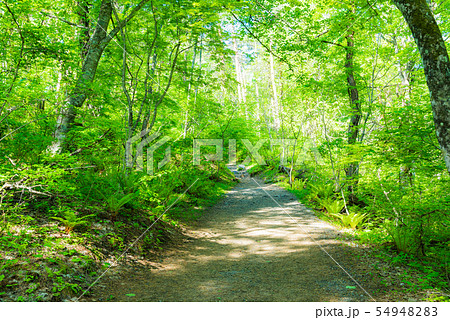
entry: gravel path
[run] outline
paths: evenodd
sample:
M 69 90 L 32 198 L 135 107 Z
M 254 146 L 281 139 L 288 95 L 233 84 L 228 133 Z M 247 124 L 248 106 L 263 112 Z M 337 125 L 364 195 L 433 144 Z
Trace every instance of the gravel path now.
M 189 242 L 176 250 L 171 251 L 164 259 L 148 268 L 139 268 L 120 272 L 101 283 L 94 292 L 95 301 L 104 300 L 111 294 L 119 301 L 370 301 L 370 297 L 323 251 L 325 250 L 351 274 L 351 265 L 357 263 L 349 254 L 349 249 L 336 239 L 339 233 L 336 229 L 315 217 L 311 211 L 298 202 L 292 194 L 272 184 L 264 184 L 260 179 L 245 177 L 234 189 L 230 190 L 220 202 L 206 212 L 192 233 Z M 362 276 L 352 275 L 359 281 Z M 131 298 L 125 294 L 134 294 Z

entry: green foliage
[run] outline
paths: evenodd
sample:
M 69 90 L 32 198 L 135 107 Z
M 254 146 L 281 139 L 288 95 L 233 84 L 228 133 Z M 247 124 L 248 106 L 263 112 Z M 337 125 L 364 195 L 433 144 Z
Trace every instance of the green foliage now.
M 325 208 L 328 215 L 332 217 L 336 218 L 341 222 L 344 227 L 348 227 L 354 230 L 363 222 L 367 215 L 362 213 L 358 213 L 351 208 L 349 213 L 340 213 L 343 211 L 345 204 L 343 200 L 336 199 L 330 198 L 325 198 L 323 199 L 319 199 L 319 203 Z
M 72 209 L 68 207 L 63 206 L 57 210 L 54 210 L 54 214 L 55 213 L 62 215 L 62 217 L 55 216 L 51 217 L 53 219 L 62 222 L 65 227 L 65 231 L 68 233 L 72 232 L 72 230 L 76 227 L 86 225 L 88 225 L 90 222 L 86 219 L 92 217 L 96 216 L 94 214 L 82 216 L 78 216 L 78 214 Z
M 332 200 L 328 198 L 322 201 L 322 203 L 325 208 L 329 214 L 333 215 L 337 215 L 343 210 L 344 206 L 344 202 L 340 200 Z
M 123 195 L 123 194 L 119 192 L 112 194 L 107 195 L 99 191 L 102 195 L 105 202 L 108 210 L 110 214 L 111 219 L 114 220 L 116 219 L 119 213 L 120 209 L 128 203 L 134 200 L 137 196 L 137 194 L 131 193 Z
M 264 171 L 267 168 L 264 166 L 259 165 L 255 165 L 248 168 L 247 172 L 252 176 L 256 175 Z
M 247 1 L 190 2 L 156 1 L 140 10 L 128 21 L 124 39 L 118 34 L 102 53 L 92 82 L 75 87 L 76 80 L 81 74 L 87 46 L 82 35 L 65 22 L 83 20 L 70 1 L 3 1 L 0 5 L 0 74 L 0 247 L 13 259 L 1 259 L 2 282 L 6 282 L 19 269 L 30 264 L 27 255 L 42 246 L 60 255 L 68 245 L 86 246 L 101 260 L 99 237 L 113 250 L 122 250 L 133 234 L 165 212 L 161 219 L 168 229 L 180 220 L 189 221 L 201 217 L 203 207 L 213 204 L 233 182 L 222 162 L 203 160 L 199 167 L 192 165 L 193 138 L 223 139 L 223 151 L 226 155 L 232 138 L 236 140 L 238 163 L 250 156 L 241 139 L 266 140 L 259 150 L 268 166 L 256 165 L 249 169 L 250 175 L 259 174 L 269 182 L 280 182 L 307 205 L 338 219 L 345 226 L 356 229 L 366 222 L 360 236 L 363 241 L 380 245 L 390 240 L 401 254 L 398 263 L 411 264 L 410 255 L 425 260 L 433 269 L 415 266 L 433 276 L 414 289 L 442 286 L 434 270 L 448 274 L 450 209 L 449 180 L 437 141 L 426 81 L 410 32 L 399 11 L 387 2 L 378 3 L 376 10 L 390 20 L 374 18 L 366 2 L 333 3 L 269 0 L 249 11 Z M 126 166 L 126 143 L 143 129 L 169 137 L 170 143 L 154 151 L 155 174 L 150 176 Z M 76 117 L 65 137 L 61 154 L 50 154 L 48 147 L 54 142 L 57 110 L 78 90 L 84 90 L 87 100 L 75 110 Z M 83 283 L 66 280 L 61 262 L 45 261 L 58 264 L 59 270 L 48 269 L 53 285 L 51 292 L 57 300 L 79 291 Z M 360 119 L 355 143 L 349 142 L 350 118 L 354 116 L 354 105 L 349 104 L 348 75 L 354 73 L 356 83 L 352 90 L 358 90 Z M 450 32 L 448 4 L 434 8 L 444 35 Z M 16 300 L 38 300 L 38 281 L 30 280 L 29 292 L 16 293 Z M 164 233 L 155 232 L 143 240 L 146 248 L 163 248 Z M 365 21 L 351 25 L 354 36 L 352 68 L 348 68 L 348 21 Z M 93 223 L 93 227 L 63 238 L 51 220 L 59 220 L 69 234 L 75 228 Z M 98 20 L 101 0 L 90 3 L 85 23 Z M 281 160 L 295 165 L 292 185 L 279 167 Z M 343 204 L 334 186 L 341 186 L 351 214 L 342 214 Z M 230 9 L 243 21 L 230 27 L 226 19 Z M 173 154 L 170 163 L 159 169 L 167 145 Z M 252 40 L 255 36 L 272 44 L 270 53 Z M 106 209 L 109 219 L 121 224 L 109 231 L 103 213 Z M 283 139 L 295 140 L 295 148 L 274 143 Z M 117 14 L 121 20 L 129 13 L 128 3 Z M 357 164 L 359 172 L 349 177 L 350 164 Z M 133 54 L 123 56 L 123 39 Z M 132 152 L 146 140 L 132 142 Z M 144 144 L 144 151 L 162 137 Z M 86 263 L 90 272 L 95 272 L 95 263 Z M 215 147 L 210 145 L 202 151 L 215 152 Z M 144 168 L 149 160 L 143 155 Z M 71 239 L 72 244 L 58 238 Z M 47 14 L 63 19 L 49 18 Z
M 402 224 L 397 223 L 397 226 L 394 221 L 386 220 L 384 226 L 394 243 L 396 248 L 399 252 L 408 253 L 416 253 L 418 244 L 417 241 L 417 235 L 414 228 L 408 226 L 402 223 Z
M 304 189 L 306 185 L 306 181 L 301 179 L 294 179 L 292 183 L 291 189 L 292 188 L 294 190 L 298 190 L 300 191 Z
M 316 184 L 311 186 L 311 192 L 310 197 L 313 199 L 317 198 L 320 199 L 327 199 L 333 196 L 334 192 L 334 186 L 331 184 Z
M 122 250 L 124 247 L 124 239 L 121 237 L 113 233 L 109 234 L 108 235 L 108 241 L 112 248 Z
M 354 230 L 363 222 L 366 217 L 366 215 L 365 214 L 353 212 L 353 213 L 346 214 L 342 214 L 330 213 L 333 217 L 340 219 L 340 220 L 345 227 L 349 227 L 353 230 Z

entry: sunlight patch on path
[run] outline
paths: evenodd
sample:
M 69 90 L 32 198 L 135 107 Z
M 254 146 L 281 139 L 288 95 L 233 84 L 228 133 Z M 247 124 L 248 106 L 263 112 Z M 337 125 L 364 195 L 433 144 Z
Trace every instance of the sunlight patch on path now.
M 192 240 L 177 251 L 166 257 L 161 263 L 161 267 L 150 270 L 141 270 L 137 275 L 131 274 L 125 275 L 145 280 L 138 282 L 122 280 L 123 284 L 113 285 L 108 288 L 111 294 L 125 290 L 137 293 L 133 301 L 367 301 L 367 295 L 361 290 L 347 290 L 346 286 L 354 286 L 354 282 L 323 252 L 322 248 L 334 256 L 342 258 L 346 254 L 337 238 L 339 234 L 333 227 L 318 219 L 306 208 L 297 202 L 294 196 L 288 192 L 273 185 L 264 185 L 266 191 L 284 207 L 281 208 L 249 179 L 243 179 L 241 183 L 227 194 L 221 201 L 207 211 L 192 234 Z M 297 223 L 293 222 L 286 212 L 295 219 Z

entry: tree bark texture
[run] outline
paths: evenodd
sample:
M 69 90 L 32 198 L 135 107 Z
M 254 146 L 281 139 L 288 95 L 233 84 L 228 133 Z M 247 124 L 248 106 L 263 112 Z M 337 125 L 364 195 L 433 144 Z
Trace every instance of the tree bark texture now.
M 149 0 L 142 0 L 131 12 L 126 19 L 122 20 L 114 29 L 107 33 L 109 22 L 111 20 L 113 9 L 113 4 L 112 0 L 102 0 L 99 11 L 98 20 L 93 34 L 89 41 L 88 49 L 82 65 L 82 69 L 74 87 L 64 105 L 61 109 L 57 121 L 56 128 L 54 134 L 55 140 L 48 150 L 53 154 L 59 153 L 64 149 L 65 145 L 66 136 L 70 129 L 76 115 L 76 111 L 82 106 L 88 95 L 90 84 L 93 82 L 100 59 L 105 48 L 116 35 L 135 15 Z
M 354 76 L 354 70 L 353 72 L 354 64 L 353 60 L 354 54 L 354 33 L 352 30 L 346 37 L 347 46 L 345 47 L 346 53 L 346 60 L 345 69 L 347 77 L 347 84 L 349 97 L 350 101 L 351 111 L 351 115 L 350 122 L 348 128 L 348 144 L 352 145 L 356 143 L 359 131 L 359 127 L 361 118 L 361 106 L 359 98 L 359 94 Z M 346 168 L 346 176 L 352 180 L 358 172 L 358 162 L 351 162 Z M 349 185 L 349 191 L 353 192 L 357 182 L 356 180 Z M 349 156 L 353 155 L 350 152 Z
M 394 0 L 395 4 L 401 12 L 411 31 L 420 52 L 423 63 L 427 84 L 429 89 L 435 127 L 437 138 L 444 157 L 445 165 L 450 175 L 450 65 L 448 53 L 440 30 L 426 0 Z

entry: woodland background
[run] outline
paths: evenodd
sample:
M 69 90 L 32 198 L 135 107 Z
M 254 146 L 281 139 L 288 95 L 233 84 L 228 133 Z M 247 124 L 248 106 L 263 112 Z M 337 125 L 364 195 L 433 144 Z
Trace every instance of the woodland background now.
M 401 289 L 420 293 L 424 300 L 448 300 L 449 289 L 450 209 L 449 176 L 443 156 L 444 144 L 437 139 L 424 63 L 412 33 L 399 9 L 391 1 L 359 0 L 330 1 L 222 0 L 206 1 L 66 0 L 43 0 L 23 1 L 1 0 L 0 5 L 0 255 L 0 299 L 7 301 L 59 301 L 78 295 L 150 225 L 166 212 L 127 254 L 148 257 L 173 242 L 181 227 L 201 216 L 203 207 L 211 205 L 236 181 L 223 163 L 203 160 L 199 167 L 192 164 L 193 139 L 224 139 L 224 154 L 228 152 L 228 139 L 236 139 L 239 164 L 250 154 L 241 139 L 248 139 L 254 146 L 259 139 L 267 139 L 260 151 L 267 163 L 263 166 L 247 162 L 251 172 L 282 184 L 324 219 L 348 229 L 349 234 L 361 244 L 378 250 L 379 256 L 390 264 L 406 266 L 421 276 L 401 275 L 406 287 Z M 126 142 L 144 129 L 143 140 L 155 132 L 170 138 L 171 162 L 153 175 L 135 170 L 136 157 L 131 157 L 131 166 L 126 166 Z M 450 1 L 410 1 L 427 5 L 438 26 L 448 51 L 450 32 Z M 293 145 L 269 145 L 269 139 L 292 139 Z M 158 162 L 164 157 L 164 147 L 155 152 Z

